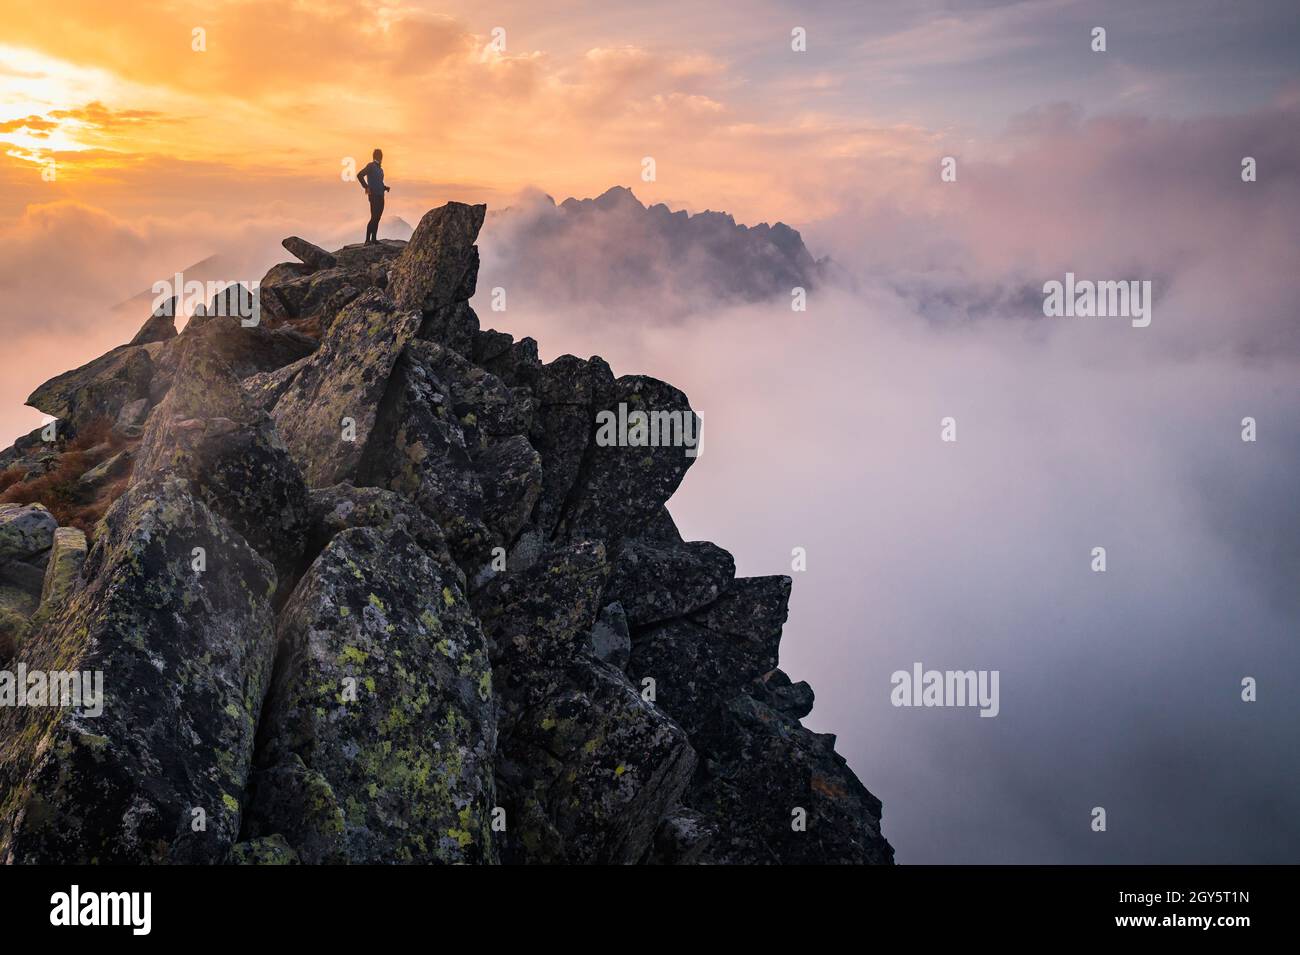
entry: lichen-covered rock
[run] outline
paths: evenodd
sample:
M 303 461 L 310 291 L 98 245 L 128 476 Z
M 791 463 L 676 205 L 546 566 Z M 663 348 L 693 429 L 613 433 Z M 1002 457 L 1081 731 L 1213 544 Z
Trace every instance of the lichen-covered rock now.
M 612 414 L 617 422 L 629 421 L 625 436 L 620 423 L 612 428 L 617 443 L 604 444 L 593 420 L 594 441 L 583 465 L 581 478 L 573 493 L 573 506 L 567 510 L 558 533 L 568 538 L 636 536 L 645 525 L 658 518 L 661 507 L 677 489 L 690 465 L 694 464 L 701 424 L 682 392 L 656 379 L 643 376 L 626 376 L 616 380 L 611 398 L 598 409 Z M 640 412 L 649 423 L 643 435 L 635 430 L 634 414 Z M 637 443 L 659 441 L 658 445 Z
M 268 415 L 254 406 L 225 362 L 208 348 L 203 337 L 187 341 L 170 392 L 150 416 L 134 470 L 135 478 L 171 471 L 190 480 L 196 492 L 239 531 L 253 547 L 270 560 L 283 577 L 296 566 L 303 549 L 307 519 L 307 490 L 298 467 L 281 441 Z
M 630 626 L 638 627 L 685 615 L 713 603 L 732 582 L 735 572 L 735 563 L 731 555 L 710 542 L 695 542 L 675 544 L 634 538 L 623 542 L 613 563 L 607 598 L 621 602 Z
M 344 483 L 327 488 L 313 489 L 309 492 L 309 510 L 311 519 L 306 554 L 313 560 L 339 532 L 354 527 L 373 527 L 385 532 L 402 529 L 438 563 L 450 566 L 452 562 L 443 533 L 437 523 L 411 501 L 391 491 L 375 487 L 357 487 Z
M 259 408 L 270 413 L 280 398 L 292 383 L 293 379 L 309 360 L 310 355 L 272 371 L 260 372 L 243 378 L 242 383 L 252 402 Z
M 631 638 L 627 618 L 622 606 L 616 601 L 603 606 L 591 630 L 590 644 L 593 655 L 598 659 L 612 665 L 621 670 L 626 670 L 630 658 L 631 646 Z
M 491 645 L 495 684 L 504 705 L 503 728 L 508 728 L 515 714 L 542 701 L 566 683 L 568 669 L 590 657 L 586 639 L 596 618 L 609 567 L 604 546 L 599 542 L 583 542 L 549 552 L 525 572 L 498 575 L 473 595 L 473 601 Z
M 236 840 L 254 733 L 271 667 L 275 633 L 268 599 L 276 586 L 272 568 L 178 478 L 170 477 L 134 486 L 110 508 L 87 563 L 87 584 L 60 613 L 25 639 L 21 660 L 31 670 L 102 673 L 102 710 L 44 706 L 0 707 L 0 858 L 6 862 L 75 863 L 221 862 Z
M 41 553 L 50 550 L 59 524 L 52 514 L 41 504 L 24 504 L 0 503 L 0 565 L 13 561 L 27 561 Z
M 291 236 L 282 240 L 282 246 L 311 269 L 316 270 L 333 268 L 337 266 L 337 261 L 335 257 L 321 248 L 297 236 Z
M 349 305 L 331 325 L 313 356 L 299 369 L 275 405 L 273 415 L 283 440 L 298 462 L 308 483 L 314 487 L 328 486 L 353 478 L 365 451 L 398 357 L 420 326 L 420 312 L 398 309 L 380 292 L 371 289 Z
M 724 594 L 726 605 L 718 610 L 711 606 L 691 617 L 670 620 L 635 633 L 628 670 L 636 681 L 652 678 L 655 682 L 658 704 L 694 736 L 718 708 L 777 666 L 781 629 L 786 617 L 790 583 L 789 577 L 743 578 L 735 582 L 736 595 Z M 769 615 L 746 627 L 734 625 L 748 616 L 739 607 L 763 607 Z
M 402 528 L 353 527 L 338 534 L 315 561 L 280 614 L 278 636 L 282 650 L 266 718 L 267 741 L 255 786 L 250 832 L 257 835 L 282 834 L 305 862 L 491 862 L 496 854 L 490 826 L 494 797 L 493 762 L 496 740 L 496 717 L 486 643 L 460 587 L 456 568 L 438 563 Z
M 452 203 L 426 214 L 409 243 L 389 240 L 328 251 L 293 236 L 284 245 L 304 261 L 274 265 L 256 290 L 262 324 L 244 327 L 255 294 L 242 285 L 223 290 L 181 333 L 156 313 L 132 343 L 40 387 L 31 403 L 64 419 L 0 451 L 6 483 L 58 473 L 82 521 L 130 472 L 130 486 L 96 528 L 93 546 L 37 508 L 0 507 L 0 664 L 103 672 L 105 713 L 0 705 L 0 862 L 221 862 L 251 864 L 438 862 L 613 863 L 891 862 L 892 850 L 879 832 L 880 806 L 834 751 L 834 738 L 804 729 L 814 693 L 776 667 L 790 578 L 736 578 L 732 556 L 709 542 L 684 542 L 665 504 L 695 460 L 701 424 L 682 393 L 655 378 L 616 376 L 603 359 L 565 356 L 543 365 L 536 341 L 482 328 L 473 309 L 484 207 Z M 114 436 L 70 457 L 108 422 Z
M 567 354 L 540 368 L 535 384 L 537 407 L 530 432 L 530 440 L 541 455 L 544 469 L 543 484 L 534 519 L 544 535 L 549 536 L 559 522 L 588 455 L 595 429 L 595 412 L 614 391 L 614 377 L 607 364 L 598 358 L 586 362 Z
M 63 605 L 81 584 L 81 571 L 86 558 L 88 547 L 85 534 L 77 528 L 61 527 L 55 532 L 45 573 L 41 595 L 42 608 L 47 606 L 54 607 Z
M 697 759 L 683 731 L 613 667 L 587 657 L 580 666 L 569 669 L 570 682 L 524 713 L 501 743 L 501 799 L 514 823 L 509 830 L 506 861 L 623 864 L 640 862 L 650 848 L 661 817 L 678 799 L 690 780 Z
M 299 865 L 300 861 L 298 855 L 281 835 L 276 834 L 239 843 L 231 849 L 229 863 L 237 865 Z
M 514 435 L 495 443 L 476 457 L 474 464 L 480 475 L 483 503 L 483 519 L 495 544 L 509 546 L 528 519 L 541 491 L 543 471 L 540 457 L 523 435 Z
M 750 695 L 786 716 L 795 719 L 801 719 L 809 714 L 814 706 L 815 696 L 811 686 L 805 681 L 793 682 L 781 669 L 775 669 L 761 676 L 756 684 L 750 688 Z
M 469 299 L 473 295 L 478 263 L 478 252 L 474 244 L 483 223 L 486 212 L 486 205 L 469 206 L 455 201 L 425 213 L 393 268 L 388 291 L 400 309 L 413 308 L 431 312 L 442 306 Z
M 429 356 L 440 346 L 417 340 L 408 345 L 394 367 L 385 400 L 369 434 L 365 455 L 356 473 L 356 483 L 385 487 L 411 499 L 437 520 L 447 537 L 452 552 L 465 567 L 477 565 L 491 545 L 493 536 L 483 521 L 483 487 L 465 444 L 464 427 L 452 411 L 449 385 L 432 370 Z
M 880 833 L 881 803 L 861 783 L 834 749 L 834 737 L 817 734 L 743 693 L 726 703 L 704 731 L 693 737 L 702 761 L 685 802 L 702 812 L 718 830 L 704 852 L 702 861 L 726 864 L 885 864 L 893 862 L 893 849 Z
M 170 373 L 183 352 L 193 341 L 198 340 L 207 352 L 225 362 L 240 380 L 259 373 L 271 372 L 299 361 L 316 351 L 317 342 L 309 336 L 290 328 L 269 328 L 261 325 L 245 327 L 237 317 L 214 317 L 200 327 L 187 329 L 181 340 L 169 347 L 168 353 L 159 359 L 159 364 Z
M 145 345 L 124 345 L 82 366 L 53 378 L 36 389 L 27 400 L 26 404 L 63 421 L 75 431 L 99 418 L 114 420 L 123 406 L 140 398 L 149 396 L 154 365 Z
M 665 814 L 655 834 L 652 848 L 646 860 L 646 864 L 663 865 L 692 865 L 701 861 L 704 853 L 717 833 L 717 827 L 705 814 L 687 807 L 678 806 Z
M 140 437 L 151 406 L 149 398 L 140 398 L 125 405 L 121 408 L 113 425 L 113 432 L 120 437 L 131 439 Z
M 132 339 L 128 345 L 141 345 L 153 342 L 162 342 L 177 337 L 175 322 L 177 300 L 174 296 L 158 306 Z

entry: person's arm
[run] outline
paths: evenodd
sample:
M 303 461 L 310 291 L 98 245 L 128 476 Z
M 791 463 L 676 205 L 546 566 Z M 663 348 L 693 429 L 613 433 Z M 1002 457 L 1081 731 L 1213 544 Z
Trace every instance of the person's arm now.
M 368 193 L 369 189 L 368 188 L 367 178 L 370 167 L 369 164 L 357 174 L 357 179 L 364 191 Z

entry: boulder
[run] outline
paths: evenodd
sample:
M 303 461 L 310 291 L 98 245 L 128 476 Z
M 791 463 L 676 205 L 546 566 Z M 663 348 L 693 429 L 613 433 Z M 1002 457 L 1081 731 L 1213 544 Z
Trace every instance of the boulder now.
M 425 213 L 394 266 L 388 292 L 400 309 L 420 309 L 431 313 L 440 307 L 471 298 L 474 292 L 478 263 L 478 254 L 475 242 L 486 215 L 486 205 L 469 206 L 456 201 Z
M 29 670 L 102 673 L 102 713 L 94 705 L 0 707 L 0 858 L 7 863 L 79 864 L 213 863 L 222 861 L 237 838 L 254 734 L 271 668 L 275 639 L 269 598 L 275 587 L 274 571 L 178 477 L 171 476 L 135 485 L 109 509 L 86 565 L 87 583 L 66 609 L 24 640 L 23 661 Z M 196 570 L 195 548 L 202 548 L 204 570 Z M 200 812 L 207 828 L 196 832 Z
M 124 345 L 82 366 L 53 378 L 36 389 L 27 400 L 26 404 L 62 421 L 75 431 L 101 418 L 114 421 L 124 405 L 149 395 L 153 364 L 145 345 Z
M 640 627 L 688 614 L 713 603 L 734 579 L 735 563 L 730 554 L 710 542 L 668 543 L 638 538 L 622 542 L 613 564 L 606 598 L 620 601 L 631 627 Z
M 87 554 L 88 546 L 85 534 L 77 528 L 60 527 L 55 532 L 49 559 L 46 566 L 41 595 L 42 608 L 64 605 L 81 584 L 81 573 Z
M 723 705 L 705 730 L 693 738 L 701 757 L 701 767 L 685 800 L 688 805 L 704 814 L 717 831 L 700 860 L 711 864 L 888 864 L 893 862 L 893 849 L 880 832 L 881 802 L 864 787 L 833 748 L 834 737 L 809 732 L 801 724 L 743 693 Z M 804 828 L 798 829 L 791 824 L 798 810 L 803 810 Z
M 0 565 L 20 561 L 28 561 L 51 548 L 59 524 L 52 514 L 41 504 L 24 504 L 0 503 Z
M 492 543 L 492 534 L 483 521 L 483 486 L 465 443 L 464 427 L 452 411 L 451 387 L 432 370 L 432 355 L 440 346 L 424 341 L 410 341 L 394 368 L 381 409 L 369 432 L 364 457 L 356 471 L 356 483 L 384 487 L 410 498 L 437 521 L 445 533 L 453 554 L 465 566 L 478 566 Z
M 652 425 L 640 434 L 629 425 L 626 435 L 618 434 L 621 424 L 610 428 L 617 442 L 603 445 L 598 431 L 583 465 L 582 477 L 573 493 L 573 502 L 557 532 L 568 538 L 633 536 L 659 516 L 660 509 L 676 490 L 695 458 L 687 441 L 699 438 L 700 423 L 682 392 L 658 380 L 642 376 L 626 376 L 617 380 L 608 401 L 598 409 L 613 416 L 609 421 L 633 423 L 632 415 L 640 411 Z M 657 431 L 658 446 L 635 443 L 641 440 L 655 441 Z
M 494 803 L 493 758 L 496 742 L 496 715 L 486 643 L 452 566 L 437 562 L 402 528 L 353 527 L 338 533 L 308 570 L 279 617 L 280 660 L 266 718 L 267 745 L 261 755 L 249 831 L 255 835 L 282 834 L 305 863 L 482 863 L 497 858 L 490 825 Z
M 297 236 L 291 236 L 282 240 L 282 246 L 293 255 L 299 259 L 312 270 L 330 269 L 336 267 L 338 261 L 334 256 L 317 246 Z
M 162 342 L 177 337 L 175 322 L 177 300 L 174 296 L 166 302 L 161 304 L 146 321 L 130 342 L 132 346 L 155 342 Z
M 324 336 L 316 353 L 300 368 L 275 405 L 273 415 L 282 436 L 312 487 L 330 486 L 353 477 L 364 454 L 398 357 L 419 328 L 421 317 L 418 311 L 400 310 L 380 292 L 371 289 L 343 310 Z
M 226 363 L 206 346 L 204 335 L 187 341 L 171 390 L 151 415 L 140 446 L 134 472 L 135 479 L 171 471 L 190 480 L 194 490 L 214 511 L 220 514 L 285 576 L 297 565 L 305 540 L 307 520 L 307 491 L 300 470 L 279 437 L 268 415 L 253 405 Z
M 788 577 L 745 578 L 735 581 L 735 594 L 729 592 L 720 599 L 728 604 L 720 609 L 709 608 L 689 618 L 674 619 L 635 633 L 628 670 L 635 682 L 651 677 L 655 682 L 658 704 L 694 737 L 719 705 L 748 690 L 755 681 L 776 668 L 782 626 L 786 618 L 790 581 Z M 760 609 L 767 617 L 732 609 L 732 605 Z M 738 620 L 751 621 L 749 627 L 734 626 Z

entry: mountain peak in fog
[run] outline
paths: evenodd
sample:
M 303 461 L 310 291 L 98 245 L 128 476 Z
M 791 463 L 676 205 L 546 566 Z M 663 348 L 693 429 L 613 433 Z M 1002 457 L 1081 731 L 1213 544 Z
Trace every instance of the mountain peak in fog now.
M 824 279 L 826 262 L 814 259 L 798 231 L 783 223 L 743 225 L 727 212 L 672 210 L 663 202 L 646 207 L 627 186 L 614 186 L 595 198 L 568 198 L 557 205 L 550 196 L 505 210 L 492 219 L 488 239 L 497 273 L 528 301 L 541 305 L 575 302 L 617 306 L 653 299 L 656 312 L 677 316 L 721 304 L 747 303 L 789 297 L 795 287 L 810 291 Z

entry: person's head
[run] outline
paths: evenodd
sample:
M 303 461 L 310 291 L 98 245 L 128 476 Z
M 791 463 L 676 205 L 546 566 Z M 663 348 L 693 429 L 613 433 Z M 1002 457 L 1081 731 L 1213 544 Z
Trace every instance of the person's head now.
M 374 161 L 378 162 L 382 162 L 383 155 L 381 149 L 376 148 L 373 152 L 372 157 Z

